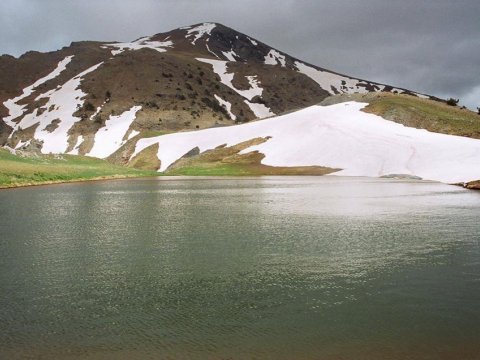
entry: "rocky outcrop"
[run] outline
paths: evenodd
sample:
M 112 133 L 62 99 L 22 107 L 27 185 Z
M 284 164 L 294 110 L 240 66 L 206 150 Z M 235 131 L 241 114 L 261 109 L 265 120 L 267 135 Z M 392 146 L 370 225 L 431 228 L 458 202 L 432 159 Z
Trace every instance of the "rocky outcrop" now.
M 463 186 L 468 189 L 476 190 L 480 190 L 480 180 L 475 180 L 477 181 L 472 181 L 464 184 Z

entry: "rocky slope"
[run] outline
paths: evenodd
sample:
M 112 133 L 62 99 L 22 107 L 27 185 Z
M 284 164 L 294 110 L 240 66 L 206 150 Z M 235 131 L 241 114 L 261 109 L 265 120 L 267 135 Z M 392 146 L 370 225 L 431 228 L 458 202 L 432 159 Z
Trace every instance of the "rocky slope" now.
M 28 52 L 17 59 L 7 55 L 0 56 L 0 145 L 7 145 L 12 148 L 33 147 L 44 153 L 65 153 L 87 155 L 104 158 L 109 156 L 133 137 L 153 132 L 160 133 L 200 129 L 246 122 L 300 109 L 315 104 L 333 94 L 382 92 L 397 92 L 426 97 L 409 91 L 342 75 L 302 62 L 259 41 L 222 25 L 213 23 L 203 23 L 174 30 L 124 43 L 87 41 L 74 43 L 58 51 L 48 53 Z

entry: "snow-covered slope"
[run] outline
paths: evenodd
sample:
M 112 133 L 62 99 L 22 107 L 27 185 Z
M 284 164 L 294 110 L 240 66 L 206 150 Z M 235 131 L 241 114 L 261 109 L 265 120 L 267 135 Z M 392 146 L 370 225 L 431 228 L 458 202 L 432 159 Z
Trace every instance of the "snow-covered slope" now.
M 392 174 L 401 174 L 418 176 L 425 179 L 450 183 L 465 182 L 480 178 L 480 140 L 462 137 L 440 134 L 403 126 L 374 115 L 359 111 L 367 104 L 355 102 L 349 102 L 325 107 L 313 106 L 293 113 L 256 122 L 232 127 L 208 129 L 196 132 L 185 132 L 138 140 L 133 157 L 144 149 L 154 144 L 159 144 L 158 158 L 161 162 L 160 171 L 164 171 L 174 162 L 195 147 L 203 151 L 225 144 L 229 146 L 258 137 L 271 137 L 267 142 L 245 149 L 243 153 L 256 150 L 265 155 L 262 164 L 274 166 L 323 166 L 343 169 L 335 175 L 376 177 Z
M 57 64 L 56 68 L 49 74 L 39 79 L 31 85 L 23 89 L 22 94 L 12 99 L 8 99 L 8 100 L 4 102 L 4 106 L 9 110 L 9 116 L 3 118 L 3 120 L 7 125 L 11 126 L 15 126 L 13 120 L 23 115 L 24 111 L 25 105 L 20 105 L 17 103 L 26 98 L 32 94 L 35 90 L 38 87 L 44 83 L 56 77 L 65 70 L 66 66 L 72 61 L 73 55 L 68 56 Z
M 79 87 L 81 81 L 84 76 L 98 68 L 103 63 L 99 63 L 82 72 L 54 90 L 48 91 L 37 96 L 35 100 L 47 99 L 45 106 L 48 110 L 39 114 L 38 109 L 24 116 L 19 122 L 14 125 L 14 130 L 27 128 L 36 125 L 36 127 L 33 138 L 43 142 L 42 153 L 63 153 L 67 152 L 69 135 L 69 131 L 75 123 L 82 119 L 72 115 L 83 105 L 85 94 Z
M 135 120 L 136 114 L 141 108 L 141 106 L 134 106 L 129 110 L 117 116 L 110 116 L 108 120 L 105 121 L 105 126 L 99 129 L 96 134 L 93 148 L 91 150 L 87 155 L 100 158 L 105 158 L 113 153 L 124 144 L 129 139 L 139 133 L 134 131 L 127 136 L 131 123 Z

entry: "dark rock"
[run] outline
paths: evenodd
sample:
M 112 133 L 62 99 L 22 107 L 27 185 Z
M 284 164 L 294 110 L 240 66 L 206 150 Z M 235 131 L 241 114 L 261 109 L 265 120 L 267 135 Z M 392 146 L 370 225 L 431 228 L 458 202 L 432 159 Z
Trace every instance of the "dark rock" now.
M 182 156 L 182 158 L 187 158 L 195 156 L 200 154 L 200 150 L 199 147 L 195 147 Z

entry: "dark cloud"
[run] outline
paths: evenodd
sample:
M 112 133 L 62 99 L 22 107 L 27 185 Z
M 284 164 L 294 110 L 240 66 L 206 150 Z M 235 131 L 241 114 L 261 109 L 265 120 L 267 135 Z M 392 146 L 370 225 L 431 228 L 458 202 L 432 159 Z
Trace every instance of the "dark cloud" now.
M 138 0 L 134 1 L 124 0 L 1 0 L 0 5 L 0 53 L 9 53 L 17 56 L 28 50 L 51 51 L 78 40 L 131 40 L 139 37 L 169 30 L 181 26 L 206 21 L 219 22 L 245 33 L 305 61 L 339 72 L 439 96 L 460 98 L 462 103 L 472 108 L 480 105 L 480 2 L 476 0 L 305 0 Z

